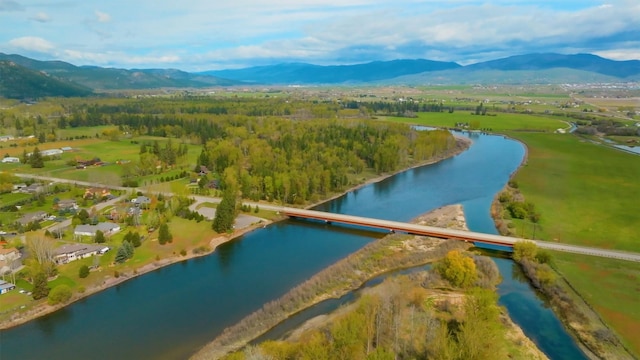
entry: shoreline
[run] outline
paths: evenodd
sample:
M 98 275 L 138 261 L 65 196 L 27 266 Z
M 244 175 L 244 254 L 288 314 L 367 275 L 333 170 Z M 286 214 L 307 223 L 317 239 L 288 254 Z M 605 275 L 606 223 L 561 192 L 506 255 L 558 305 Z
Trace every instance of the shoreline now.
M 115 286 L 148 273 L 176 263 L 210 255 L 215 251 L 218 246 L 236 239 L 259 228 L 273 224 L 282 220 L 266 220 L 235 231 L 231 234 L 220 234 L 210 239 L 209 244 L 210 250 L 197 254 L 190 252 L 183 256 L 176 256 L 160 260 L 125 273 L 120 273 L 120 277 L 110 277 L 101 284 L 88 288 L 82 293 L 76 292 L 67 303 L 56 305 L 49 305 L 46 301 L 37 305 L 14 318 L 17 313 L 0 322 L 0 331 L 10 329 L 55 312 L 73 304 L 78 301 L 99 293 Z M 471 139 L 453 135 L 456 142 L 456 146 L 445 154 L 393 172 L 375 177 L 335 195 L 304 207 L 311 208 L 330 201 L 370 184 L 376 183 L 403 172 L 416 168 L 433 164 L 454 157 L 467 150 L 472 144 Z
M 408 258 L 398 266 L 385 267 L 368 273 L 353 269 L 347 271 L 358 273 L 358 282 L 353 281 L 349 284 L 323 290 L 321 294 L 313 297 L 302 305 L 293 309 L 287 310 L 286 301 L 289 293 L 299 290 L 308 283 L 312 283 L 315 278 L 323 277 L 323 272 L 341 267 L 347 263 L 352 263 L 355 257 L 367 256 L 368 252 L 367 246 L 344 258 L 315 274 L 309 279 L 274 301 L 284 314 L 274 314 L 264 309 L 268 304 L 229 327 L 193 354 L 189 359 L 218 359 L 239 350 L 260 338 L 284 321 L 297 314 L 326 300 L 339 298 L 347 293 L 360 290 L 367 281 L 385 274 L 432 263 L 438 259 L 436 255 L 443 247 L 468 249 L 471 245 L 461 242 L 453 242 L 445 240 L 416 236 L 403 240 L 401 245 L 382 244 L 388 242 L 394 235 L 388 235 L 369 244 L 401 248 L 411 253 L 418 253 L 422 255 L 419 261 L 413 262 Z M 410 221 L 414 223 L 445 227 L 468 231 L 464 210 L 461 204 L 454 204 L 437 208 L 422 214 Z M 539 359 L 549 359 L 510 317 L 507 311 L 501 311 L 501 318 L 505 321 L 505 325 L 510 336 L 519 338 L 523 343 L 523 347 L 527 348 Z M 334 316 L 334 311 L 311 318 L 294 328 L 288 336 L 304 330 L 308 325 L 321 319 L 325 320 Z M 234 333 L 236 329 L 241 328 L 244 322 L 261 325 L 265 328 L 248 327 L 254 332 L 246 335 L 242 332 L 238 334 Z M 264 319 L 262 314 L 268 314 Z M 430 243 L 426 246 L 423 242 Z M 425 239 L 421 243 L 420 238 Z

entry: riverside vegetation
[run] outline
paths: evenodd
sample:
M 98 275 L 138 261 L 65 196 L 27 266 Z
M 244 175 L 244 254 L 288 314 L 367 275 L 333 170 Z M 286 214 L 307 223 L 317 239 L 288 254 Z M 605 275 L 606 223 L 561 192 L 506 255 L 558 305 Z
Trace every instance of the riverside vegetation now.
M 195 359 L 218 358 L 231 351 L 240 349 L 250 341 L 293 314 L 327 298 L 337 298 L 348 291 L 358 288 L 367 280 L 379 274 L 395 269 L 411 267 L 437 261 L 433 271 L 421 274 L 409 281 L 395 283 L 380 294 L 359 300 L 354 313 L 337 320 L 325 331 L 318 331 L 305 335 L 300 343 L 269 342 L 229 355 L 228 359 L 253 359 L 256 352 L 275 359 L 297 358 L 382 359 L 411 356 L 438 356 L 445 358 L 476 356 L 487 359 L 492 352 L 523 358 L 530 357 L 517 355 L 526 350 L 512 344 L 498 318 L 506 318 L 496 304 L 496 296 L 491 290 L 501 280 L 496 265 L 487 257 L 473 256 L 465 252 L 469 245 L 461 242 L 398 234 L 392 234 L 370 243 L 355 253 L 322 271 L 276 300 L 267 304 L 225 331 L 195 355 Z M 463 213 L 460 206 L 453 215 L 442 216 L 443 208 L 416 219 L 420 223 L 467 228 L 464 224 L 456 223 Z M 461 306 L 463 297 L 457 290 L 469 289 L 468 306 L 480 306 L 473 315 L 465 313 Z M 497 340 L 494 344 L 487 345 L 483 341 Z M 465 319 L 479 315 L 478 321 Z
M 69 100 L 63 101 L 63 110 L 71 113 L 49 118 L 46 113 L 32 117 L 0 114 L 0 122 L 19 138 L 8 142 L 7 155 L 19 155 L 24 162 L 7 165 L 7 171 L 24 172 L 74 179 L 81 175 L 87 180 L 112 185 L 138 185 L 140 181 L 170 183 L 175 196 L 147 193 L 150 201 L 138 215 L 127 213 L 127 203 L 117 204 L 98 212 L 85 197 L 83 190 L 68 186 L 69 191 L 62 195 L 45 190 L 39 194 L 2 207 L 2 227 L 48 244 L 48 256 L 24 260 L 27 267 L 16 274 L 17 286 L 30 291 L 37 274 L 43 272 L 49 279 L 47 287 L 53 289 L 64 284 L 73 292 L 71 297 L 56 297 L 56 307 L 46 307 L 41 298 L 31 300 L 22 294 L 7 294 L 0 309 L 4 325 L 15 324 L 40 315 L 150 269 L 211 251 L 210 240 L 217 236 L 233 235 L 233 220 L 243 206 L 241 199 L 303 205 L 327 198 L 375 177 L 454 154 L 462 148 L 450 133 L 443 131 L 420 132 L 404 124 L 390 124 L 347 118 L 335 119 L 342 111 L 336 104 L 305 101 L 260 100 L 194 99 L 188 98 L 171 100 L 108 100 L 121 105 L 90 105 Z M 84 242 L 100 242 L 114 249 L 98 259 L 85 259 L 58 266 L 53 260 L 53 249 L 64 242 L 75 241 L 72 229 L 53 233 L 44 228 L 16 226 L 16 221 L 21 215 L 34 210 L 54 211 L 58 196 L 73 196 L 80 206 L 87 206 L 74 214 L 58 214 L 63 217 L 73 217 L 73 225 L 106 221 L 107 217 L 120 224 L 121 232 L 108 237 L 100 233 Z M 208 222 L 188 209 L 190 192 L 216 195 L 225 194 L 218 221 Z M 26 153 L 35 140 L 37 148 L 71 146 L 76 151 L 38 158 L 37 165 Z M 15 195 L 9 192 L 21 179 L 3 173 L 2 199 Z M 88 276 L 80 276 L 81 266 L 94 267 Z M 145 241 L 133 242 L 132 237 L 145 236 Z M 131 199 L 142 192 L 128 194 L 127 201 Z M 11 244 L 20 247 L 26 246 L 16 240 Z

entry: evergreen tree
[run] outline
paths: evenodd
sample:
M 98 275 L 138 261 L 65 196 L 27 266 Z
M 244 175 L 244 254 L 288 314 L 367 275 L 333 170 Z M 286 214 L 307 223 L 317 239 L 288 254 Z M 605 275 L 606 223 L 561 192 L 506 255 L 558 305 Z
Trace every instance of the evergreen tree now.
M 115 262 L 117 263 L 121 263 L 125 262 L 128 258 L 127 252 L 123 245 L 118 248 L 118 250 L 115 258 Z
M 94 239 L 95 243 L 104 243 L 106 240 L 104 234 L 101 230 L 96 230 L 96 234 Z
M 213 221 L 212 227 L 216 232 L 220 233 L 229 231 L 233 229 L 233 225 L 235 220 L 236 212 L 236 200 L 235 191 L 229 189 L 224 192 L 223 197 L 221 201 L 216 210 L 215 217 Z
M 162 223 L 159 228 L 159 232 L 158 239 L 159 243 L 163 245 L 168 242 L 171 243 L 173 238 L 166 223 Z
M 47 282 L 46 275 L 42 272 L 38 272 L 34 277 L 32 296 L 34 300 L 36 300 L 47 297 L 49 293 L 50 289 Z
M 127 258 L 128 259 L 132 258 L 134 254 L 134 248 L 132 244 L 128 241 L 124 241 L 122 245 L 123 249 L 124 248 Z
M 32 168 L 43 168 L 44 166 L 44 161 L 38 147 L 35 147 L 33 152 L 29 158 L 29 162 Z
M 134 247 L 138 247 L 141 246 L 141 238 L 140 234 L 136 232 L 137 233 L 132 233 L 131 239 L 130 242 Z

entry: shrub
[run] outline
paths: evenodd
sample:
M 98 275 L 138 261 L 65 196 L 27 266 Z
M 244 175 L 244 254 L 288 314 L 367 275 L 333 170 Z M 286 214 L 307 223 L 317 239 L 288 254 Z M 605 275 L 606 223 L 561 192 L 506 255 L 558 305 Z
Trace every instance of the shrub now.
M 62 284 L 52 289 L 48 295 L 48 302 L 50 305 L 54 305 L 62 303 L 65 303 L 69 301 L 72 295 L 71 289 L 68 285 Z
M 524 258 L 531 261 L 535 259 L 537 251 L 537 246 L 534 242 L 528 241 L 519 241 L 514 244 L 513 249 L 513 259 L 518 262 L 521 262 Z
M 79 269 L 79 277 L 82 278 L 86 278 L 89 274 L 89 267 L 86 265 L 82 265 Z

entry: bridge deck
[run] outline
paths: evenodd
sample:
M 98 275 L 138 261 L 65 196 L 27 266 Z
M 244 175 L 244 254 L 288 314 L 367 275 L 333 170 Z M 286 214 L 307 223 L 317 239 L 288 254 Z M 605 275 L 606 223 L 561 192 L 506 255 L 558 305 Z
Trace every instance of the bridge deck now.
M 333 222 L 382 229 L 389 231 L 402 232 L 418 235 L 460 240 L 469 242 L 512 247 L 517 241 L 533 241 L 526 239 L 467 231 L 456 230 L 394 221 L 318 211 L 285 207 L 281 209 L 281 213 L 290 217 L 297 218 L 313 219 L 328 222 Z M 552 250 L 631 261 L 640 262 L 640 254 L 621 251 L 601 249 L 581 246 L 540 241 L 534 241 L 538 247 Z

